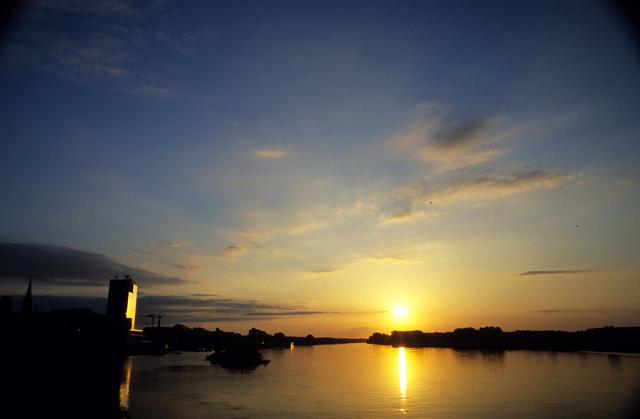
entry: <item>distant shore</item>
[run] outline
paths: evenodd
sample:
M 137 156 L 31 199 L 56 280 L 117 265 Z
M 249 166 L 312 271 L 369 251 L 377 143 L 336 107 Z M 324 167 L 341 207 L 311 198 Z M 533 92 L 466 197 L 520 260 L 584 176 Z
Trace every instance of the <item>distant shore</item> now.
M 368 338 L 367 343 L 374 344 L 410 347 L 446 347 L 460 349 L 500 350 L 520 349 L 529 350 L 580 351 L 618 353 L 640 353 L 640 327 L 618 327 L 609 326 L 601 328 L 597 328 L 574 332 L 550 330 L 539 331 L 529 330 L 520 330 L 509 332 L 504 332 L 498 327 L 483 327 L 479 329 L 469 328 L 460 328 L 450 332 L 394 331 L 390 334 L 375 333 Z

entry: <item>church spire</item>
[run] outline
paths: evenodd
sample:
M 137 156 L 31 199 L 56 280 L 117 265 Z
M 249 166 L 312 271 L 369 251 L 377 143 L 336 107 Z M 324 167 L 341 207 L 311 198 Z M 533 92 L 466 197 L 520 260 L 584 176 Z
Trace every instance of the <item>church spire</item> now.
M 30 278 L 29 284 L 24 298 L 22 303 L 21 310 L 21 314 L 31 314 L 32 312 L 32 278 Z

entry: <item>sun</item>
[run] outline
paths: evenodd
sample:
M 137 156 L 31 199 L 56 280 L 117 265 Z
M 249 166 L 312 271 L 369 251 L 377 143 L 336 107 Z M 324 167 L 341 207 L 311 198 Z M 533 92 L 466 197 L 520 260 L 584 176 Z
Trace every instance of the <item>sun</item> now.
M 395 317 L 400 319 L 406 317 L 408 313 L 407 307 L 399 306 L 393 309 L 393 313 Z

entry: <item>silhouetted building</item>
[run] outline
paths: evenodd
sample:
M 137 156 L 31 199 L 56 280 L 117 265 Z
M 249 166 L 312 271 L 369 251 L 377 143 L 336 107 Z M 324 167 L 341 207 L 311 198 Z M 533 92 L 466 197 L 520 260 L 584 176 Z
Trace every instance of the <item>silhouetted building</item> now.
M 21 314 L 31 314 L 32 312 L 32 307 L 33 303 L 32 296 L 32 279 L 30 279 L 26 293 L 22 303 L 21 310 Z
M 0 314 L 6 314 L 11 313 L 12 309 L 12 301 L 10 297 L 5 295 L 0 298 Z
M 129 322 L 129 329 L 133 330 L 135 326 L 136 307 L 137 299 L 137 284 L 127 274 L 124 279 L 114 279 L 110 280 L 107 307 L 107 316 L 116 319 Z

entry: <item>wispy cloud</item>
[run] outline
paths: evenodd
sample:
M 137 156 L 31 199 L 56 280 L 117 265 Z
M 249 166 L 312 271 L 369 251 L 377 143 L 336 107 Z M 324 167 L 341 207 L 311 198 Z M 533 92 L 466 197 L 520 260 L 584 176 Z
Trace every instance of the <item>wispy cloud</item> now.
M 596 309 L 544 309 L 542 310 L 534 310 L 533 313 L 550 314 L 593 314 L 602 313 L 608 310 Z
M 110 278 L 124 271 L 137 281 L 147 285 L 177 285 L 190 282 L 182 278 L 167 276 L 119 263 L 104 254 L 88 252 L 65 247 L 37 244 L 13 243 L 0 243 L 0 278 L 7 280 L 22 280 L 31 277 L 40 282 L 56 284 L 64 284 L 84 286 L 106 286 Z
M 279 159 L 289 157 L 291 154 L 288 152 L 283 150 L 270 148 L 265 148 L 263 149 L 257 149 L 253 151 L 254 157 L 262 159 Z
M 318 225 L 311 223 L 299 223 L 290 228 L 290 234 L 296 235 L 300 235 L 305 233 L 318 227 L 316 226 Z
M 357 200 L 349 207 L 341 207 L 336 211 L 337 215 L 342 216 L 348 216 L 361 215 L 371 213 L 376 210 L 376 205 L 372 202 L 365 201 L 361 200 Z
M 204 268 L 200 266 L 192 264 L 187 265 L 183 264 L 175 263 L 172 266 L 186 273 L 192 273 L 200 271 Z
M 519 274 L 519 276 L 525 276 L 546 275 L 566 275 L 579 274 L 599 272 L 601 270 L 593 269 L 580 269 L 576 270 L 533 270 L 524 272 Z
M 338 272 L 343 270 L 345 268 L 339 267 L 334 267 L 330 266 L 332 267 L 325 267 L 312 270 L 308 271 L 308 273 L 315 274 L 320 274 L 333 273 Z
M 444 188 L 424 197 L 424 201 L 443 203 L 448 203 L 471 200 L 481 201 L 509 196 L 537 190 L 551 189 L 557 187 L 571 178 L 570 176 L 563 174 L 538 170 L 500 176 L 487 176 L 460 180 Z
M 374 253 L 370 253 L 361 257 L 360 259 L 368 262 L 391 263 L 395 264 L 406 263 L 415 263 L 415 260 L 408 256 L 400 255 Z
M 155 28 L 155 16 L 163 11 L 162 2 L 136 2 L 115 0 L 95 1 L 71 0 L 46 0 L 37 2 L 32 9 L 33 15 L 37 17 L 29 30 L 20 33 L 11 47 L 8 61 L 11 65 L 41 70 L 69 82 L 87 84 L 133 95 L 166 99 L 174 96 L 177 91 L 164 83 L 159 71 L 142 70 L 138 63 L 142 62 L 145 55 L 151 53 L 150 46 L 156 49 L 156 43 L 163 43 L 165 51 L 181 53 L 181 44 L 194 42 L 185 34 L 169 34 Z M 82 26 L 75 25 L 81 20 Z
M 542 190 L 553 189 L 570 180 L 571 176 L 559 173 L 537 170 L 512 174 L 482 176 L 463 178 L 433 189 L 424 181 L 398 187 L 393 193 L 387 209 L 381 213 L 380 217 L 382 224 L 406 223 L 428 218 L 439 218 L 442 212 L 433 208 L 440 209 L 445 206 L 469 202 L 476 204 L 520 194 Z
M 238 259 L 246 250 L 245 246 L 237 245 L 231 245 L 226 247 L 221 251 L 219 252 L 219 256 L 225 259 L 230 261 L 234 261 Z
M 271 234 L 270 232 L 252 229 L 249 229 L 236 232 L 239 236 L 243 238 L 247 241 L 253 246 L 261 247 L 260 242 L 270 236 Z
M 450 110 L 440 104 L 432 103 L 424 103 L 417 106 L 413 119 L 404 129 L 390 140 L 390 144 L 396 149 L 406 153 L 413 158 L 416 157 L 424 161 L 435 165 L 440 169 L 457 169 L 474 166 L 493 160 L 501 154 L 503 150 L 497 145 L 512 135 L 512 130 L 506 128 L 498 116 L 462 119 L 450 117 Z
M 382 214 L 381 216 L 383 223 L 387 224 L 400 223 L 406 223 L 416 221 L 422 219 L 436 216 L 436 213 L 429 212 L 421 210 L 405 209 L 397 212 L 386 214 Z
M 193 246 L 194 245 L 190 242 L 181 241 L 178 241 L 174 242 L 160 242 L 160 246 L 166 249 L 173 250 L 177 250 L 181 249 L 192 248 Z

